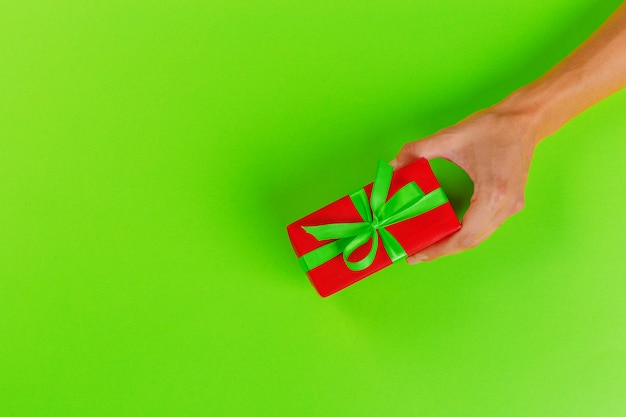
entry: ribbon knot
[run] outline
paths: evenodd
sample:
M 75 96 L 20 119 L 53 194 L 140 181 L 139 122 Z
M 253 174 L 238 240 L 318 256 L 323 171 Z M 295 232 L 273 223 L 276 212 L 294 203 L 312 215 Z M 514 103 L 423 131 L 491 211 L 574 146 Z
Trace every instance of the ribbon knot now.
M 405 250 L 391 233 L 387 231 L 386 227 L 422 214 L 435 208 L 447 202 L 447 197 L 440 187 L 426 195 L 414 182 L 408 183 L 387 200 L 390 185 L 394 169 L 383 161 L 379 161 L 370 199 L 369 201 L 363 188 L 349 195 L 363 222 L 345 223 L 337 223 L 313 226 L 303 226 L 304 230 L 319 240 L 334 240 L 300 257 L 300 263 L 306 272 L 319 266 L 342 253 L 345 264 L 351 271 L 360 271 L 372 265 L 378 250 L 379 238 L 388 255 L 392 262 L 405 258 L 407 254 Z M 371 248 L 367 255 L 357 261 L 352 261 L 348 259 L 355 250 L 371 241 Z

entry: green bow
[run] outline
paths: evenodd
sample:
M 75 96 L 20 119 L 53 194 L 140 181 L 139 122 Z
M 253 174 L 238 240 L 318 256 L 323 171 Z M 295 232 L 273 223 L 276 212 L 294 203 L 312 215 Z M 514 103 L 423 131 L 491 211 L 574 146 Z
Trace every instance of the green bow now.
M 321 265 L 343 252 L 343 258 L 346 265 L 351 271 L 359 271 L 367 268 L 373 263 L 377 252 L 379 235 L 392 263 L 407 256 L 406 252 L 400 243 L 384 228 L 394 224 L 422 214 L 435 208 L 447 202 L 447 198 L 441 187 L 425 195 L 415 182 L 407 183 L 386 202 L 394 168 L 380 160 L 374 181 L 370 201 L 363 188 L 349 195 L 353 204 L 364 221 L 352 223 L 339 223 L 314 226 L 303 226 L 304 230 L 319 240 L 337 239 L 312 251 L 299 258 L 300 264 L 306 272 Z M 353 262 L 348 260 L 351 254 L 358 248 L 367 243 L 371 238 L 372 244 L 369 253 L 360 260 Z

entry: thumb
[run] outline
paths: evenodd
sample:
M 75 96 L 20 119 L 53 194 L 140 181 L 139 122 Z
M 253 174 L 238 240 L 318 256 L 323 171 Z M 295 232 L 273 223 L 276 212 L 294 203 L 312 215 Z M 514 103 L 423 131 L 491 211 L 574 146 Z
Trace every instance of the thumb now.
M 448 159 L 447 150 L 443 138 L 439 138 L 432 136 L 424 139 L 411 142 L 404 144 L 395 158 L 389 163 L 396 169 L 403 167 L 418 158 L 423 157 L 427 159 L 431 159 L 440 157 L 443 158 Z

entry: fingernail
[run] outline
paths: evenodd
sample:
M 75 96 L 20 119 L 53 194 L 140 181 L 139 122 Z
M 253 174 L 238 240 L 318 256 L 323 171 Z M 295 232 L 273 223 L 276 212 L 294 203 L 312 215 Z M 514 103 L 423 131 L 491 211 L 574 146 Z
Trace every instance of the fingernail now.
M 422 262 L 426 261 L 429 258 L 424 254 L 417 254 L 408 258 L 408 263 L 413 265 Z
M 397 165 L 397 161 L 398 160 L 394 159 L 393 160 L 389 162 L 389 166 L 390 165 L 395 168 Z

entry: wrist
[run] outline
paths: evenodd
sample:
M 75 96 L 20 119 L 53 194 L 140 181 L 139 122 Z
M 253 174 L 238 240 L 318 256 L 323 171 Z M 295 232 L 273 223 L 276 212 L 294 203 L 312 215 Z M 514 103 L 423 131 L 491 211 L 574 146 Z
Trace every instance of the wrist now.
M 553 128 L 550 119 L 546 103 L 546 100 L 542 99 L 541 95 L 524 87 L 514 92 L 488 109 L 488 111 L 506 119 L 506 123 L 518 133 L 518 137 L 523 138 L 534 147 L 544 138 L 555 132 L 558 128 Z
M 538 144 L 544 138 L 553 134 L 561 128 L 569 119 L 566 105 L 560 104 L 560 96 L 563 90 L 560 88 L 551 88 L 548 82 L 542 83 L 533 83 L 518 89 L 494 106 L 500 112 L 512 115 L 524 126 L 534 145 Z

